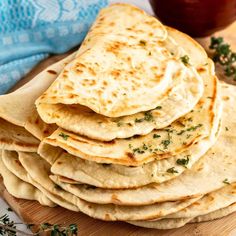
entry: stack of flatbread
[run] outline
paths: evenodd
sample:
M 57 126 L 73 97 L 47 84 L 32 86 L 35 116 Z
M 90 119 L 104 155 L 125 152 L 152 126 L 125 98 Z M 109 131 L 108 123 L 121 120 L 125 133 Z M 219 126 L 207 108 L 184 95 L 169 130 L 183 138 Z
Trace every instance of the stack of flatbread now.
M 236 107 L 236 88 L 218 81 L 215 75 L 214 65 L 201 46 L 188 36 L 174 29 L 165 26 L 156 19 L 136 7 L 125 4 L 115 4 L 102 10 L 96 20 L 78 51 L 46 69 L 25 86 L 10 94 L 0 97 L 0 146 L 2 150 L 0 170 L 7 190 L 15 197 L 36 200 L 47 206 L 59 205 L 73 211 L 80 211 L 92 217 L 108 221 L 126 221 L 131 224 L 151 228 L 166 229 L 179 227 L 188 223 L 211 220 L 227 215 L 236 210 Z

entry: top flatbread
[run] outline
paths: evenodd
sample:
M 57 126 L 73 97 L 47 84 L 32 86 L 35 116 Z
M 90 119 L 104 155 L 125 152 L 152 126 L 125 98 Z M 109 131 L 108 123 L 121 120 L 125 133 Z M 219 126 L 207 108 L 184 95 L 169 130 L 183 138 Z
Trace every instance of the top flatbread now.
M 167 95 L 164 99 L 160 99 L 158 106 L 154 109 L 147 112 L 140 112 L 132 115 L 116 118 L 112 118 L 101 115 L 84 106 L 79 105 L 51 104 L 45 103 L 38 105 L 37 109 L 43 120 L 47 123 L 55 123 L 60 127 L 69 131 L 94 139 L 108 141 L 118 138 L 125 138 L 137 135 L 144 135 L 150 132 L 154 129 L 161 129 L 171 124 L 175 120 L 191 111 L 202 95 L 203 91 L 202 78 L 196 74 L 197 75 L 186 79 L 180 76 L 175 78 L 172 87 L 168 90 Z M 177 59 L 187 54 L 191 59 L 191 65 L 193 70 L 201 65 L 207 63 L 207 57 L 204 50 L 195 42 L 182 33 L 171 28 L 167 28 L 168 32 L 168 38 L 162 43 L 168 50 L 172 52 Z M 176 43 L 176 39 L 181 40 L 188 43 L 184 49 Z
M 68 65 L 50 87 L 39 99 L 36 104 L 39 108 L 43 103 L 51 107 L 58 104 L 71 105 L 82 105 L 87 107 L 99 114 L 109 117 L 119 117 L 153 109 L 159 106 L 160 101 L 168 96 L 168 90 L 173 87 L 175 79 L 179 77 L 190 81 L 192 77 L 197 77 L 197 73 L 183 63 L 181 58 L 176 58 L 163 42 L 167 37 L 167 32 L 164 26 L 155 18 L 148 15 L 143 11 L 133 6 L 125 4 L 115 4 L 103 10 L 102 10 L 78 52 L 75 60 Z M 199 79 L 193 87 L 196 98 L 200 95 L 202 90 L 202 84 Z M 39 110 L 40 113 L 45 112 L 44 109 Z

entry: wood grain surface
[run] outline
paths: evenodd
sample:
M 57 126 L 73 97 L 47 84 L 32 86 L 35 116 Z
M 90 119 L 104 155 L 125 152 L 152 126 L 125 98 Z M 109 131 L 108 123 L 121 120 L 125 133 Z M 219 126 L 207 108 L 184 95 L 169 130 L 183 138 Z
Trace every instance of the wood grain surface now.
M 105 222 L 93 219 L 81 213 L 77 213 L 66 210 L 60 207 L 52 208 L 44 207 L 34 201 L 28 201 L 14 198 L 5 189 L 1 180 L 0 181 L 0 191 L 1 195 L 21 218 L 24 222 L 38 224 L 45 222 L 61 224 L 67 225 L 73 223 L 78 223 L 79 235 L 104 236 L 141 236 L 145 235 L 170 236 L 236 236 L 236 213 L 230 215 L 221 219 L 209 222 L 189 224 L 178 229 L 166 230 L 145 229 L 133 226 L 126 223 L 118 222 Z M 32 78 L 46 67 L 51 64 L 65 57 L 65 55 L 53 56 L 51 58 L 47 59 L 41 63 L 18 84 L 12 89 L 15 89 L 21 86 Z M 236 22 L 226 29 L 217 33 L 216 35 L 224 37 L 225 42 L 229 43 L 234 51 L 236 51 Z M 229 83 L 236 84 L 233 80 L 225 77 L 220 67 L 216 66 L 218 76 L 220 80 L 224 80 Z M 209 53 L 208 47 L 210 42 L 210 38 L 205 38 L 197 39 Z

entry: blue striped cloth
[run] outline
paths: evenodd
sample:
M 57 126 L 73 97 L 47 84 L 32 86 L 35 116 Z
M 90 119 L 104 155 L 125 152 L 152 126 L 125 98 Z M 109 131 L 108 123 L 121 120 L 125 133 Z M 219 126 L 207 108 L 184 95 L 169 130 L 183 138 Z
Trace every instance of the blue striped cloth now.
M 63 53 L 82 42 L 90 26 L 95 19 L 100 9 L 107 5 L 107 0 L 0 0 L 0 94 L 4 94 L 39 62 L 47 57 L 52 53 Z

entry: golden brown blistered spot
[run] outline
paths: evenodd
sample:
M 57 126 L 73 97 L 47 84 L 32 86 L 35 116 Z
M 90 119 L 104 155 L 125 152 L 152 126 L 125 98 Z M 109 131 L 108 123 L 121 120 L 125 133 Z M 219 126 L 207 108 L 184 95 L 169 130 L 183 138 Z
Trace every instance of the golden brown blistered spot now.
M 66 74 L 62 74 L 62 77 L 66 79 L 68 78 L 68 75 Z
M 123 47 L 127 46 L 127 43 L 123 42 L 116 41 L 107 46 L 106 51 L 113 53 L 117 53 L 117 51 L 118 51 Z
M 90 73 L 94 76 L 96 76 L 96 72 L 90 67 L 88 68 Z
M 112 203 L 116 204 L 120 204 L 121 202 L 116 194 L 112 194 L 111 199 Z
M 103 220 L 107 221 L 110 221 L 111 219 L 110 215 L 107 213 L 105 215 L 105 219 Z
M 214 199 L 214 197 L 209 195 L 208 197 L 209 201 L 213 201 Z
M 229 96 L 224 96 L 221 98 L 225 101 L 228 101 L 230 99 Z
M 149 36 L 151 36 L 152 38 L 153 34 L 152 31 L 151 33 L 150 31 Z
M 120 71 L 118 70 L 112 70 L 111 73 L 112 76 L 118 77 L 120 75 Z
M 76 69 L 78 67 L 86 68 L 86 65 L 85 65 L 81 63 L 77 62 L 75 65 Z
M 151 70 L 158 70 L 158 67 L 157 66 L 153 66 L 152 65 Z
M 68 98 L 72 98 L 71 99 L 76 97 L 76 95 L 72 94 L 68 94 Z
M 108 25 L 110 26 L 114 26 L 115 24 L 116 23 L 112 22 Z
M 135 159 L 135 158 L 134 154 L 130 152 L 126 152 L 127 157 L 129 157 L 131 159 Z
M 87 206 L 89 207 L 87 208 L 92 209 L 92 206 L 90 205 Z
M 155 77 L 155 81 L 159 82 L 159 80 L 160 82 L 163 77 L 163 74 L 156 74 Z
M 76 69 L 76 73 L 79 74 L 81 74 L 83 71 L 79 69 Z
M 47 70 L 48 73 L 56 75 L 58 73 L 56 71 L 52 70 Z
M 117 93 L 116 92 L 112 92 L 112 95 L 115 97 L 117 97 Z
M 65 89 L 69 91 L 72 91 L 74 89 L 69 85 L 65 85 Z
M 100 19 L 99 17 L 99 21 L 103 21 L 104 19 L 104 17 L 101 17 Z
M 103 81 L 103 85 L 106 86 L 108 85 L 107 81 Z
M 205 72 L 206 70 L 206 68 L 202 67 L 201 67 L 197 69 L 197 72 L 202 73 L 200 72 Z
M 201 204 L 198 202 L 195 202 L 192 204 L 197 206 Z

